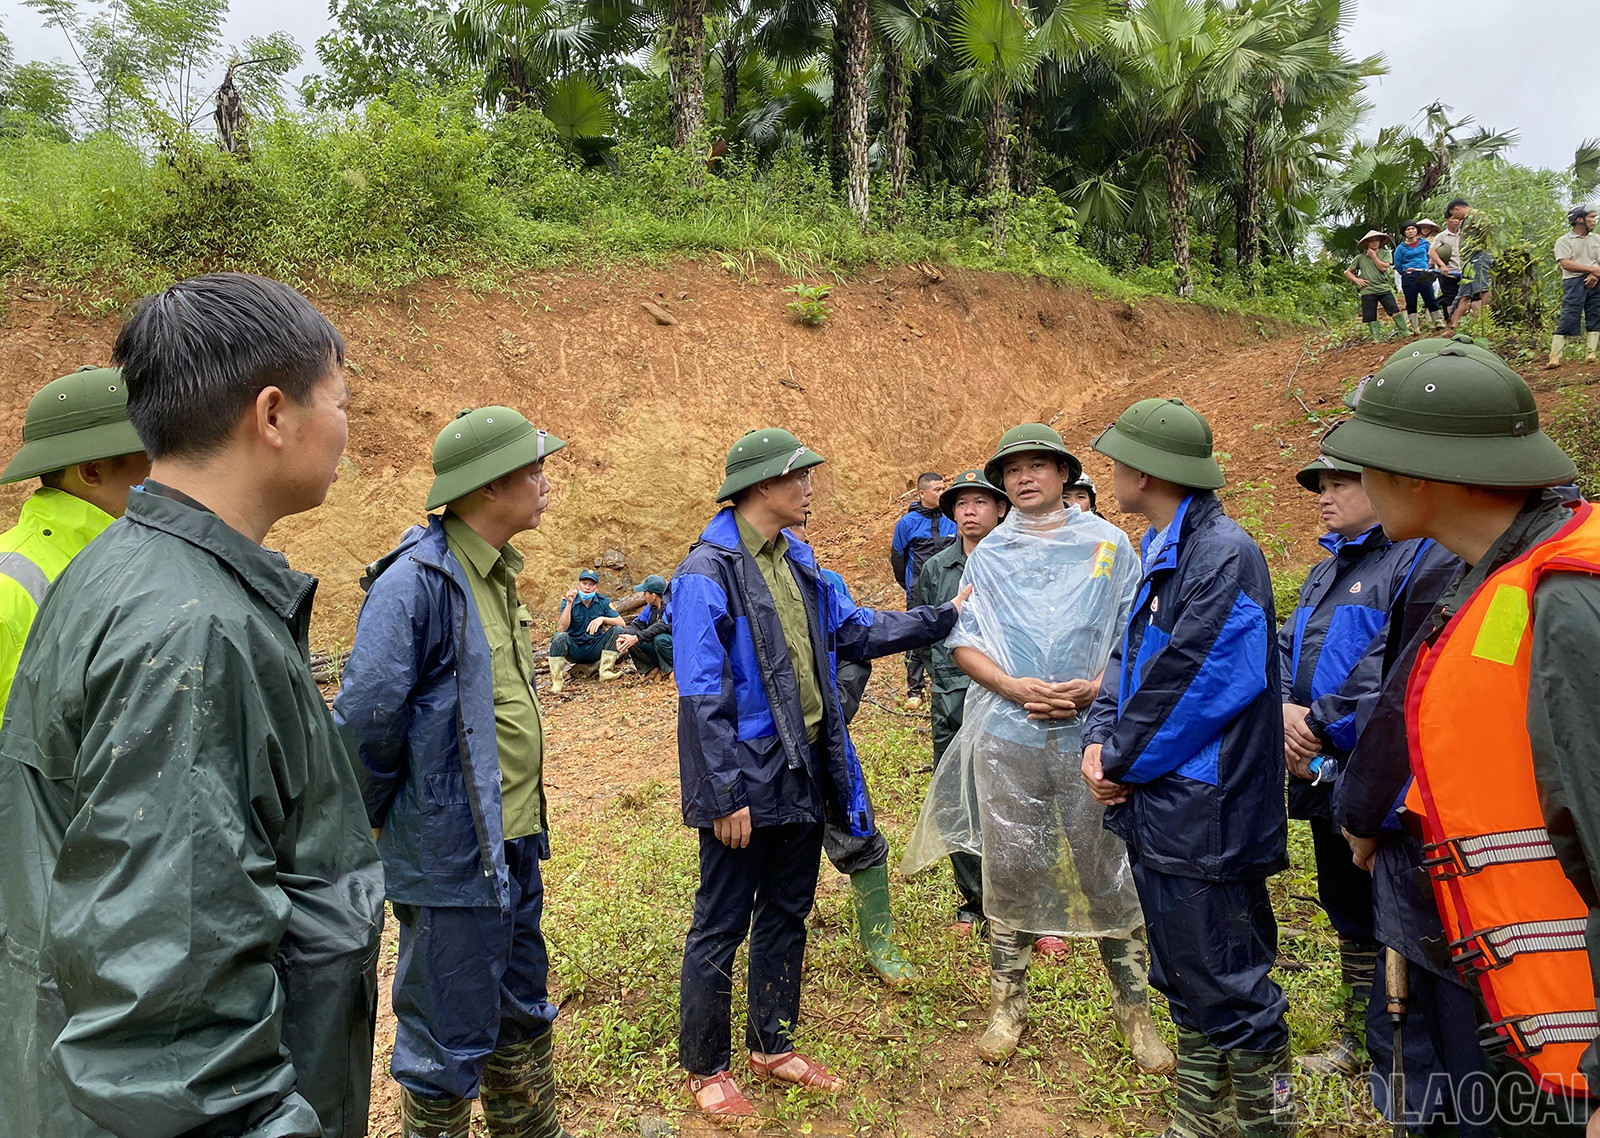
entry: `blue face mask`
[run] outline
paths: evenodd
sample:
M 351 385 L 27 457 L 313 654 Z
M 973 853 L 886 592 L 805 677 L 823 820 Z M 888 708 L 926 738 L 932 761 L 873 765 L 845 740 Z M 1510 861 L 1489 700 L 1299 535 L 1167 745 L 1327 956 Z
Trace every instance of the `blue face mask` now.
M 595 596 L 596 591 L 593 586 L 580 586 L 579 593 L 580 599 L 587 601 Z

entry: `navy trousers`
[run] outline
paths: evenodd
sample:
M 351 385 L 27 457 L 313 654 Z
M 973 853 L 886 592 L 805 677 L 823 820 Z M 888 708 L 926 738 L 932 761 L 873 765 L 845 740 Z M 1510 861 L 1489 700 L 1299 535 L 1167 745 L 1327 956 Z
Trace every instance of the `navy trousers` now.
M 548 956 L 541 930 L 543 891 L 539 860 L 544 838 L 536 835 L 507 841 L 504 848 L 511 884 L 511 907 L 419 907 L 400 904 L 392 905 L 399 927 L 399 953 L 392 993 L 397 1026 L 391 1073 L 398 1083 L 414 1093 L 430 1097 L 477 1098 L 480 1077 L 493 1050 L 523 1042 L 549 1030 L 558 1010 L 547 998 Z
M 641 674 L 657 668 L 664 676 L 674 671 L 673 657 L 673 641 L 671 633 L 659 633 L 649 642 L 640 641 L 631 648 L 629 654 Z
M 1149 982 L 1166 996 L 1174 1024 L 1204 1034 L 1215 1049 L 1259 1052 L 1274 1051 L 1289 1043 L 1286 1021 L 1287 999 L 1270 974 L 1276 958 L 1277 927 L 1264 880 L 1213 882 L 1162 873 L 1143 866 L 1130 846 L 1130 863 L 1145 918 L 1150 951 Z
M 690 1074 L 708 1076 L 730 1068 L 733 965 L 739 945 L 749 937 L 746 1046 L 752 1051 L 778 1055 L 793 1049 L 792 1031 L 799 1017 L 801 975 L 806 939 L 806 921 L 813 906 L 819 871 L 823 827 L 819 822 L 754 828 L 749 846 L 735 850 L 718 840 L 710 827 L 699 830 L 700 878 L 681 971 L 679 1062 Z
M 1376 941 L 1374 927 L 1373 875 L 1354 864 L 1349 845 L 1333 822 L 1326 817 L 1315 816 L 1309 819 L 1317 876 L 1319 902 L 1326 912 L 1333 927 L 1341 938 L 1370 944 Z
M 1573 277 L 1562 280 L 1562 300 L 1556 334 L 1564 336 L 1575 336 L 1585 329 L 1589 332 L 1600 332 L 1600 284 L 1586 288 L 1583 277 Z

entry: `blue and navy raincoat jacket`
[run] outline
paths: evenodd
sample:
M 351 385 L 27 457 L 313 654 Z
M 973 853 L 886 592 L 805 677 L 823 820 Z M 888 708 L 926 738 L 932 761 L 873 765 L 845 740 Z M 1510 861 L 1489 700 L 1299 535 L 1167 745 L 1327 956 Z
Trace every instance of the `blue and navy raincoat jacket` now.
M 1324 742 L 1324 752 L 1342 763 L 1354 747 L 1364 708 L 1375 700 L 1381 681 L 1381 654 L 1373 651 L 1388 621 L 1390 609 L 1405 588 L 1425 541 L 1393 542 L 1376 526 L 1349 540 L 1330 533 L 1318 540 L 1332 555 L 1311 569 L 1301 589 L 1297 606 L 1281 626 L 1278 639 L 1282 701 L 1309 707 L 1308 724 Z M 1289 777 L 1288 805 L 1291 818 L 1331 817 L 1331 780 L 1315 785 L 1304 779 Z
M 893 535 L 891 551 L 891 564 L 908 597 L 922 566 L 935 554 L 953 542 L 959 534 L 955 524 L 937 508 L 928 509 L 915 502 L 897 523 Z
M 816 755 L 808 742 L 794 668 L 787 651 L 777 611 L 757 564 L 741 542 L 733 509 L 724 509 L 710 523 L 672 576 L 672 613 L 679 706 L 679 759 L 684 824 L 701 829 L 747 806 L 754 826 L 821 822 L 830 811 L 858 837 L 874 832 L 862 772 L 846 730 L 836 691 L 838 659 L 863 660 L 912 649 L 945 637 L 955 624 L 956 610 L 949 604 L 897 613 L 860 609 L 822 579 L 811 548 L 790 531 L 786 556 L 805 602 L 817 669 L 825 713 Z
M 367 591 L 333 714 L 362 777 L 370 826 L 383 831 L 379 840 L 389 901 L 420 906 L 510 906 L 509 881 L 505 860 L 490 648 L 463 568 L 448 548 L 441 515 L 434 515 L 426 526 L 409 529 L 396 549 L 369 567 L 361 585 Z M 548 856 L 548 836 L 540 834 L 540 856 Z
M 1101 694 L 1091 708 L 1083 734 L 1084 744 L 1101 743 L 1104 776 L 1133 788 L 1127 802 L 1106 808 L 1105 825 L 1125 840 L 1142 864 L 1165 874 L 1218 881 L 1258 879 L 1287 867 L 1282 715 L 1271 581 L 1262 552 L 1209 491 L 1186 497 L 1167 532 L 1172 535 L 1152 558 L 1153 530 L 1143 540 L 1146 562 L 1130 621 L 1106 668 Z

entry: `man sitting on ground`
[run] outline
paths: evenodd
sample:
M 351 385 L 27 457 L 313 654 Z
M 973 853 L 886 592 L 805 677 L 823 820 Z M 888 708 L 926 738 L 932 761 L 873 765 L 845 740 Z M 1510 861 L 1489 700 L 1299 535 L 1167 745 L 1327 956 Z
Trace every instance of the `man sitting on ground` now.
M 661 576 L 651 574 L 634 591 L 643 594 L 646 603 L 625 626 L 628 630 L 616 638 L 616 652 L 628 654 L 640 675 L 648 679 L 665 679 L 671 676 L 673 669 L 673 644 L 668 610 L 664 599 L 668 585 Z
M 599 679 L 605 681 L 619 679 L 622 673 L 617 669 L 618 648 L 618 629 L 624 622 L 606 596 L 597 592 L 598 575 L 590 569 L 580 573 L 577 587 L 568 591 L 561 603 L 557 632 L 551 642 L 549 662 L 552 694 L 563 692 L 567 671 L 572 663 L 599 665 Z

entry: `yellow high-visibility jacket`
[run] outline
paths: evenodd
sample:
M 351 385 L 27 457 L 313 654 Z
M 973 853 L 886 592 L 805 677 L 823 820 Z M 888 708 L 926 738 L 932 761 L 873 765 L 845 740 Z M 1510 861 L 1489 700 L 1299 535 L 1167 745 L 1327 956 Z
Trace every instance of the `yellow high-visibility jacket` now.
M 97 506 L 61 490 L 40 487 L 23 506 L 16 526 L 0 535 L 0 715 L 4 710 L 25 641 L 48 586 L 85 546 L 115 520 Z

